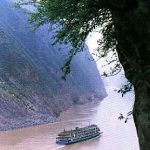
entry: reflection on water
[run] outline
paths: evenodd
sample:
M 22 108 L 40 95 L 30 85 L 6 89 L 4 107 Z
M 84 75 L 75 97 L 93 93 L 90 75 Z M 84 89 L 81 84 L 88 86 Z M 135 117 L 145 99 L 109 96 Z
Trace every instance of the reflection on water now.
M 118 114 L 120 110 L 126 107 L 128 108 L 129 106 L 125 104 L 120 106 L 117 101 L 114 93 L 106 98 L 101 102 L 91 102 L 85 105 L 71 107 L 68 111 L 62 113 L 58 119 L 59 122 L 46 125 L 39 126 L 11 131 L 5 132 L 0 132 L 0 150 L 58 150 L 56 149 L 63 150 L 138 150 L 137 138 L 134 125 L 132 120 L 127 124 L 124 123 L 117 120 Z M 55 144 L 55 139 L 58 133 L 64 129 L 68 130 L 77 126 L 82 127 L 90 124 L 89 123 L 93 124 L 94 123 L 98 125 L 104 133 L 103 133 L 102 137 L 93 139 L 87 141 L 74 144 L 65 146 Z M 113 95 L 115 99 L 112 99 Z M 112 100 L 114 103 L 112 104 Z

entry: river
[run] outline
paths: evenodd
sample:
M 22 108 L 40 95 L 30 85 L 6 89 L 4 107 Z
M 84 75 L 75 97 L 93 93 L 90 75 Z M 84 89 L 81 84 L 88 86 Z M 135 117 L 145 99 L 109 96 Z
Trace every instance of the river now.
M 138 145 L 138 141 L 134 124 L 133 119 L 129 119 L 127 123 L 123 121 L 118 120 L 119 113 L 125 114 L 131 110 L 133 103 L 132 99 L 134 94 L 128 93 L 122 100 L 121 94 L 119 94 L 114 90 L 116 87 L 109 86 L 105 82 L 106 86 L 108 95 L 105 99 L 100 102 L 91 102 L 87 104 L 83 105 L 77 105 L 62 113 L 58 119 L 58 122 L 53 123 L 45 125 L 38 126 L 22 129 L 13 130 L 13 131 L 0 132 L 0 150 L 59 150 L 117 150 L 139 150 Z M 65 129 L 68 130 L 77 126 L 82 127 L 93 123 L 98 125 L 103 133 L 102 136 L 91 140 L 66 146 L 58 145 L 55 142 L 56 134 Z

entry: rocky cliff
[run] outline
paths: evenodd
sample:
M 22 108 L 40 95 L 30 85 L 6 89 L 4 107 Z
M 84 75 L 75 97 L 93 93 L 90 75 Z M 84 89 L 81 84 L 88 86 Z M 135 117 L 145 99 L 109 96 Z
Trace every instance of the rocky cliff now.
M 51 37 L 53 33 L 47 31 L 46 27 L 42 27 L 35 32 L 30 32 L 30 26 L 27 22 L 27 16 L 20 11 L 10 6 L 10 0 L 1 0 L 0 5 L 0 130 L 5 130 L 32 125 L 50 122 L 54 121 L 60 112 L 70 107 L 71 105 L 79 103 L 84 103 L 90 100 L 101 99 L 106 96 L 106 93 L 98 71 L 95 62 L 88 60 L 91 56 L 87 48 L 75 57 L 72 63 L 72 70 L 66 81 L 61 80 L 62 73 L 60 68 L 63 64 L 70 46 L 60 45 L 51 46 L 52 41 Z

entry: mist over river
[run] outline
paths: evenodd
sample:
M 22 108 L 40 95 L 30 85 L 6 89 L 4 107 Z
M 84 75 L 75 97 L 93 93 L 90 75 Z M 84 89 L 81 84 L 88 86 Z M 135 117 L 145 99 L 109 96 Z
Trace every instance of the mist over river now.
M 87 104 L 83 105 L 78 105 L 74 106 L 65 112 L 61 113 L 60 117 L 58 118 L 58 122 L 50 124 L 33 127 L 29 128 L 13 130 L 13 131 L 0 132 L 0 150 L 58 150 L 56 149 L 63 150 L 139 150 L 137 137 L 134 123 L 132 118 L 126 123 L 123 121 L 118 120 L 119 112 L 125 114 L 132 109 L 133 101 L 133 97 L 134 99 L 133 93 L 129 93 L 122 98 L 120 94 L 115 91 L 116 88 L 118 88 L 116 84 L 118 80 L 121 80 L 122 76 L 107 78 L 104 82 L 107 90 L 108 96 L 100 102 L 91 102 Z M 103 133 L 104 134 L 100 137 L 90 140 L 66 146 L 58 145 L 55 143 L 55 139 L 58 133 L 64 129 L 68 130 L 77 126 L 81 127 L 90 124 L 97 124 L 100 128 Z

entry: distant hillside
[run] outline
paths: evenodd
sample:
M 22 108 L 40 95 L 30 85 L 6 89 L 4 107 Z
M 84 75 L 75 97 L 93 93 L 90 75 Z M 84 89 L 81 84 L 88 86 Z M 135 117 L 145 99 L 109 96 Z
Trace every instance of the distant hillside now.
M 60 112 L 68 108 L 72 105 L 78 103 L 82 104 L 90 100 L 101 99 L 106 96 L 105 90 L 98 71 L 95 62 L 89 60 L 90 56 L 88 49 L 82 52 L 75 57 L 72 63 L 72 70 L 66 81 L 61 80 L 62 73 L 60 69 L 66 59 L 69 46 L 59 45 L 51 46 L 52 40 L 51 41 L 52 32 L 48 33 L 46 27 L 43 27 L 34 33 L 29 31 L 30 27 L 27 22 L 26 16 L 20 11 L 10 7 L 9 0 L 1 0 L 0 5 L 0 75 L 0 130 L 4 130 L 38 124 L 54 121 Z

